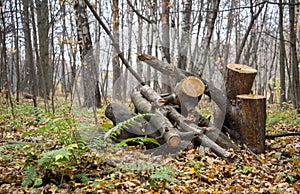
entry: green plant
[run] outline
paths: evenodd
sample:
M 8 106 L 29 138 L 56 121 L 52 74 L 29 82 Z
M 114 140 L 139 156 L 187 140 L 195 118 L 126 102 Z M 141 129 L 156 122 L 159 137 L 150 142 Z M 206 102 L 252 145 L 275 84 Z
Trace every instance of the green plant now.
M 284 173 L 280 174 L 280 178 L 283 178 L 287 180 L 285 181 L 290 181 L 288 182 L 293 183 L 294 181 L 295 180 L 293 175 L 291 174 L 286 173 L 288 174 L 282 174 Z
M 160 168 L 155 168 L 155 169 L 152 173 L 150 177 L 150 186 L 152 189 L 158 187 L 166 188 L 165 187 L 168 182 L 172 184 L 172 183 L 176 183 L 180 182 L 175 178 L 175 176 L 178 171 L 179 170 L 175 170 L 173 167 L 169 166 L 163 166 Z
M 144 146 L 147 143 L 155 144 L 156 145 L 160 145 L 158 141 L 157 140 L 153 138 L 143 137 L 136 137 L 132 138 L 128 138 L 124 140 L 123 140 L 117 145 L 122 146 L 127 145 L 127 143 L 136 143 L 140 145 L 140 146 Z
M 87 184 L 89 180 L 89 179 L 86 173 L 80 173 L 75 176 L 82 182 L 82 183 Z
M 132 125 L 135 121 L 140 120 L 146 117 L 152 116 L 154 114 L 148 113 L 144 114 L 139 114 L 129 119 L 119 123 L 114 127 L 110 129 L 106 132 L 104 137 L 106 138 L 111 137 L 116 137 L 119 133 L 120 135 L 121 130 L 128 128 L 128 126 Z
M 24 174 L 22 186 L 32 186 L 33 187 L 42 185 L 42 180 L 47 170 L 55 171 L 61 174 L 61 181 L 68 170 L 74 169 L 77 162 L 81 160 L 82 154 L 88 150 L 84 145 L 80 144 L 71 144 L 56 150 L 54 150 L 40 154 L 37 156 L 29 155 L 25 163 L 24 168 Z M 80 180 L 87 180 L 83 178 L 83 174 Z
M 41 118 L 40 123 L 44 124 L 40 127 L 34 130 L 29 131 L 22 134 L 21 138 L 24 138 L 28 136 L 36 135 L 42 135 L 55 134 L 59 139 L 60 143 L 65 144 L 69 144 L 74 142 L 74 140 L 72 137 L 72 133 L 70 133 L 70 130 L 72 130 L 72 125 L 74 122 L 72 118 L 57 118 L 52 115 L 53 116 L 47 117 L 45 117 Z
M 42 183 L 42 179 L 38 177 L 36 171 L 37 171 L 35 166 L 25 166 L 24 170 L 24 174 L 22 184 L 23 187 L 27 187 L 31 185 L 36 186 L 40 186 Z

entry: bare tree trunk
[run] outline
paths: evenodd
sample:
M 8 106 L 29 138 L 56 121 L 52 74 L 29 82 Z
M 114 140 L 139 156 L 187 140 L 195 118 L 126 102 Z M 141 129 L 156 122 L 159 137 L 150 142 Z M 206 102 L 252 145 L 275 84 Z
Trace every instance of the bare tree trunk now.
M 49 31 L 49 21 L 48 4 L 48 0 L 36 0 L 35 3 L 36 3 L 37 19 L 38 34 L 39 48 L 39 52 L 40 60 L 38 64 L 40 67 L 39 69 L 38 67 L 39 87 L 39 95 L 43 97 L 44 99 L 48 99 L 49 98 L 51 77 L 51 72 L 49 60 L 49 39 L 48 35 Z
M 6 98 L 9 103 L 11 107 L 11 111 L 13 119 L 15 119 L 14 106 L 11 95 L 11 90 L 10 86 L 11 84 L 9 78 L 8 80 L 8 76 L 7 51 L 6 42 L 7 30 L 4 16 L 4 12 L 2 8 L 1 11 L 1 22 L 0 39 L 0 43 L 2 47 L 0 52 L 1 58 L 1 63 L 3 66 L 3 68 L 1 72 L 3 77 L 3 89 L 7 90 L 6 91 Z
M 113 78 L 114 92 L 113 90 L 114 95 L 113 95 L 115 99 L 120 100 L 122 99 L 121 92 L 120 83 L 117 83 L 117 82 L 121 75 L 121 69 L 118 54 L 120 53 L 117 53 L 116 49 L 114 49 L 113 56 Z M 113 31 L 113 35 L 115 42 L 115 44 L 119 44 L 119 0 L 113 0 L 112 9 L 112 17 Z
M 294 0 L 290 0 L 289 10 L 290 24 L 290 34 L 291 60 L 291 64 L 292 82 L 292 86 L 291 84 L 292 90 L 292 101 L 295 109 L 300 113 L 300 90 L 299 71 L 299 65 L 297 55 L 297 36 L 295 28 L 296 25 L 297 27 L 297 22 L 295 19 L 295 5 L 296 1 Z
M 95 92 L 97 87 L 98 79 L 98 70 L 97 70 L 92 50 L 92 44 L 89 25 L 88 18 L 86 10 L 86 6 L 83 0 L 76 0 L 75 5 L 74 3 L 74 8 L 76 12 L 76 23 L 78 40 L 80 43 L 79 47 L 80 49 L 80 53 L 82 64 L 82 77 L 84 97 L 84 101 L 83 106 L 86 107 L 93 107 L 97 104 L 102 104 L 98 102 L 101 100 L 95 97 Z
M 280 42 L 279 41 L 280 47 L 279 45 L 280 53 L 279 59 L 280 69 L 280 104 L 283 104 L 281 103 L 286 102 L 286 95 L 285 76 L 285 55 L 286 57 L 285 48 L 284 38 L 283 25 L 283 17 L 284 17 L 282 0 L 279 0 L 279 25 L 278 23 Z
M 255 21 L 258 17 L 262 10 L 264 6 L 264 4 L 262 4 L 259 8 L 258 12 L 254 15 L 252 15 L 251 20 L 248 27 L 246 32 L 243 38 L 240 46 L 239 47 L 236 59 L 235 58 L 235 63 L 239 63 L 240 62 L 240 58 L 242 53 L 248 37 L 252 28 L 255 23 Z
M 186 70 L 187 66 L 188 48 L 188 47 L 191 43 L 190 42 L 190 32 L 191 24 L 190 26 L 191 18 L 192 0 L 186 0 L 184 4 L 184 10 L 182 22 L 182 26 L 181 41 L 179 49 L 178 68 L 182 68 L 180 69 Z
M 171 62 L 170 53 L 170 43 L 169 34 L 170 36 L 169 27 L 169 0 L 162 0 L 161 4 L 162 8 L 162 14 L 161 12 L 162 20 L 162 44 L 163 58 L 169 63 Z M 165 92 L 171 92 L 170 81 L 168 77 L 168 76 L 162 75 L 162 91 Z
M 202 75 L 204 67 L 205 67 L 209 53 L 210 48 L 210 44 L 214 29 L 215 25 L 214 26 L 217 17 L 220 1 L 221 0 L 212 0 L 211 2 L 210 0 L 207 10 L 205 25 L 205 33 L 204 37 L 201 42 L 200 55 L 201 53 L 200 61 L 197 63 L 200 64 L 196 67 L 195 67 L 198 74 Z
M 30 23 L 29 25 L 30 19 L 30 8 L 32 5 L 32 1 L 22 1 L 23 8 L 24 12 L 22 19 L 22 22 L 25 39 L 25 73 L 24 71 L 25 77 L 25 82 L 23 88 L 26 88 L 27 83 L 29 87 L 27 92 L 31 93 L 33 97 L 34 105 L 36 108 L 37 106 L 36 102 L 37 90 L 36 85 L 37 81 L 36 74 L 36 69 L 35 64 L 33 58 L 33 52 L 31 36 Z M 34 22 L 32 26 L 35 26 Z

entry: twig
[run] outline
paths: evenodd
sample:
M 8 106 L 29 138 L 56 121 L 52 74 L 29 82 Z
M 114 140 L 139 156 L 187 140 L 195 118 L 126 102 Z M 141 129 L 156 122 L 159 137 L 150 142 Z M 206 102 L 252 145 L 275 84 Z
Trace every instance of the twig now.
M 281 137 L 292 136 L 300 136 L 300 132 L 288 132 L 284 133 L 276 134 L 270 135 L 272 134 L 266 135 L 266 139 L 273 139 L 277 137 Z
M 118 57 L 120 58 L 122 62 L 126 67 L 139 82 L 141 85 L 145 85 L 145 83 L 137 73 L 133 70 L 131 66 L 125 58 L 123 52 L 121 52 L 119 45 L 119 43 L 115 41 L 113 34 L 111 33 L 109 29 L 106 25 L 101 19 L 100 17 L 95 10 L 88 0 L 84 0 L 84 1 L 99 23 L 110 38 L 112 42 L 112 44 L 116 50 L 117 54 L 118 52 Z
M 248 148 L 246 144 L 243 144 L 243 147 L 252 155 L 258 160 L 261 165 L 262 163 L 262 162 L 259 156 L 257 155 L 252 151 Z
M 147 18 L 137 11 L 132 4 L 130 0 L 127 0 L 128 5 L 131 7 L 131 8 L 137 15 L 138 16 L 149 23 L 150 23 L 150 24 L 155 22 L 156 21 L 152 21 Z

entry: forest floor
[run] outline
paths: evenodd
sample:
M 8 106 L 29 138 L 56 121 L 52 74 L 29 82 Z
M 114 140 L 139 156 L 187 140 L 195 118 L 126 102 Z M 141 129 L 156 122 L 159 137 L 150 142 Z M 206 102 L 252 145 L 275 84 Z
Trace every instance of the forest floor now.
M 237 151 L 230 151 L 233 155 L 234 160 L 223 159 L 210 152 L 205 155 L 200 155 L 197 149 L 182 152 L 176 157 L 166 157 L 143 154 L 137 147 L 124 147 L 112 145 L 100 138 L 95 140 L 90 144 L 83 144 L 76 140 L 77 131 L 73 115 L 69 111 L 68 105 L 59 105 L 55 114 L 45 113 L 42 106 L 36 112 L 28 101 L 14 106 L 14 118 L 10 107 L 6 105 L 0 105 L 0 193 L 224 193 L 296 193 L 300 191 L 300 136 L 281 137 L 266 140 L 266 151 L 257 158 L 245 150 Z M 291 108 L 281 109 L 276 106 L 268 105 L 267 134 L 275 134 L 285 132 L 300 132 L 300 116 Z M 112 127 L 110 123 L 103 115 L 103 109 L 97 112 L 101 127 L 108 129 Z M 89 116 L 81 117 L 86 123 Z

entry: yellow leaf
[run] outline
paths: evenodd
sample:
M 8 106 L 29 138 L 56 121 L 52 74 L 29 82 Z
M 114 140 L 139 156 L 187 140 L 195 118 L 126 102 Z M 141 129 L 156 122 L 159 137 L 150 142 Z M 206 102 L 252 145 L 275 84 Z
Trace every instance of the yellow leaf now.
M 172 2 L 168 2 L 168 3 L 167 7 L 170 8 L 172 7 Z
M 7 93 L 7 91 L 4 87 L 1 91 L 2 96 L 3 95 L 6 95 Z
M 61 154 L 55 156 L 55 161 L 57 161 L 64 158 L 63 155 L 59 155 Z
M 190 172 L 191 174 L 195 174 L 195 169 L 194 168 L 190 168 Z

